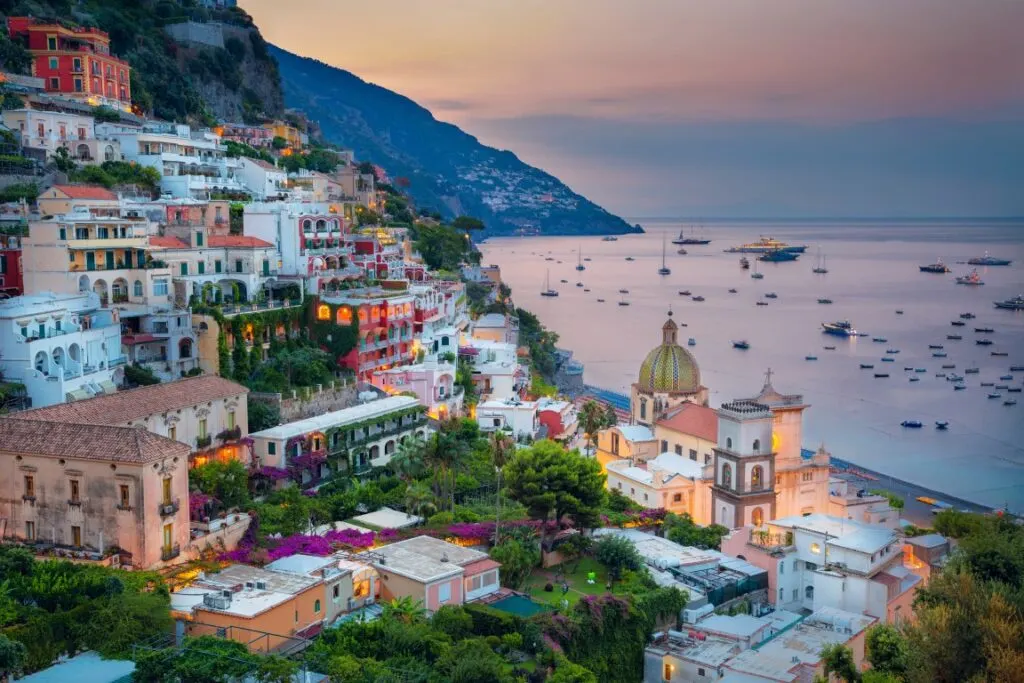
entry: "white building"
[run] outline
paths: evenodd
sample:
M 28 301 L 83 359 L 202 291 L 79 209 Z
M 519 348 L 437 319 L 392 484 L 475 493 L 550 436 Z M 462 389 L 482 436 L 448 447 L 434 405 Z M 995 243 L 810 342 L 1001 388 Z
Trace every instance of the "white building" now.
M 474 340 L 487 340 L 510 344 L 514 346 L 518 346 L 519 330 L 518 319 L 513 316 L 497 313 L 491 313 L 480 316 L 473 324 L 471 335 Z
M 175 282 L 184 283 L 187 294 L 211 302 L 245 303 L 253 301 L 262 291 L 269 298 L 272 286 L 277 283 L 279 257 L 273 245 L 263 240 L 248 236 L 207 234 L 205 228 L 199 227 L 191 236 L 190 242 L 171 236 L 151 237 L 149 241 L 155 257 L 167 264 Z
M 262 201 L 275 198 L 282 199 L 288 195 L 288 178 L 285 170 L 261 159 L 254 159 L 240 156 L 239 160 L 241 164 L 238 175 L 241 181 L 249 190 L 255 199 Z
M 503 400 L 515 397 L 528 385 L 528 376 L 526 370 L 518 363 L 516 346 L 510 343 L 470 338 L 463 340 L 459 353 L 462 361 L 469 362 L 472 367 L 473 380 L 481 397 L 497 400 Z
M 537 403 L 533 401 L 523 401 L 516 398 L 508 399 L 491 399 L 477 404 L 476 411 L 477 422 L 482 432 L 488 433 L 498 431 L 505 431 L 515 438 L 531 438 L 536 435 L 539 424 L 537 417 Z
M 240 159 L 227 157 L 225 147 L 216 133 L 208 130 L 192 130 L 189 125 L 160 122 L 148 122 L 141 127 L 104 123 L 96 125 L 98 138 L 119 141 L 124 159 L 157 169 L 161 174 L 161 190 L 175 197 L 208 198 L 212 191 L 235 192 L 248 192 L 247 188 L 238 177 L 241 166 Z
M 34 408 L 115 392 L 123 377 L 124 356 L 121 351 L 121 330 L 116 311 L 101 309 L 99 298 L 93 291 L 79 294 L 59 294 L 47 293 L 18 297 L 0 303 L 0 368 L 5 379 L 23 383 Z
M 48 157 L 52 157 L 58 149 L 65 148 L 71 157 L 78 163 L 88 165 L 109 161 L 120 160 L 120 146 L 117 140 L 106 141 L 97 139 L 95 132 L 93 116 L 56 111 L 47 111 L 22 108 L 2 111 L 3 124 L 12 130 L 20 132 L 22 146 L 46 150 Z

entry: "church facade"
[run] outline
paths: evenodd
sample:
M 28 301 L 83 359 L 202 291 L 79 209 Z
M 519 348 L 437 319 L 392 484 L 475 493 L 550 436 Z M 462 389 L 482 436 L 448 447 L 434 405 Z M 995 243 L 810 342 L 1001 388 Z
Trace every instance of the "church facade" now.
M 758 396 L 725 402 L 717 409 L 708 408 L 708 389 L 701 384 L 699 367 L 693 355 L 678 343 L 678 326 L 670 314 L 662 329 L 662 343 L 647 354 L 631 392 L 631 424 L 606 429 L 598 438 L 598 457 L 608 476 L 608 487 L 647 507 L 661 507 L 691 516 L 697 524 L 720 524 L 729 528 L 762 525 L 776 518 L 830 512 L 829 455 L 822 449 L 812 455 L 802 449 L 803 412 L 809 407 L 800 395 L 780 393 L 773 388 L 770 369 Z M 628 438 L 633 434 L 643 441 L 633 444 Z

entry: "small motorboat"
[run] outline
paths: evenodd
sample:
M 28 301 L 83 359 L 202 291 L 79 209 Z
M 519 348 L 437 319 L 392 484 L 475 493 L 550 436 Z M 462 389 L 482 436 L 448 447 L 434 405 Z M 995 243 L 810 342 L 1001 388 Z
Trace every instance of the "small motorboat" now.
M 745 340 L 733 340 L 732 344 L 734 348 L 742 350 L 749 350 L 750 346 L 749 342 Z
M 1009 370 L 1012 372 L 1024 372 L 1024 366 L 1016 365 L 1012 365 L 1014 366 L 1010 366 Z
M 927 371 L 926 368 L 915 368 L 914 372 L 917 373 L 924 373 Z
M 932 354 L 933 357 L 938 358 L 944 358 L 948 355 L 944 352 L 936 352 Z
M 942 369 L 953 369 L 957 368 L 955 364 L 943 364 L 945 365 L 941 365 Z
M 940 378 L 945 378 L 946 376 L 946 374 L 941 372 L 935 374 L 935 377 Z
M 622 300 L 618 302 L 619 307 L 620 306 L 629 306 L 630 304 L 628 301 Z
M 606 302 L 605 301 L 605 299 L 601 298 L 599 298 L 598 297 L 597 302 L 602 303 Z
M 949 425 L 949 421 L 936 421 L 935 424 L 936 429 L 941 430 L 947 430 Z
M 966 374 L 979 374 L 980 370 L 978 367 L 969 367 L 964 370 L 965 375 Z
M 768 304 L 768 302 L 764 301 L 757 301 L 756 304 L 758 306 L 767 306 Z
M 954 390 L 958 391 L 967 389 L 966 385 L 961 382 L 957 382 L 959 383 L 954 384 Z
M 988 346 L 992 345 L 994 343 L 992 340 L 985 338 L 976 340 L 976 345 Z
M 832 304 L 833 300 L 829 298 L 820 298 L 816 300 L 818 304 Z
M 1005 357 L 1008 356 L 1008 352 L 995 351 L 991 351 L 991 356 L 1001 357 Z
M 751 274 L 751 278 L 756 279 L 763 279 L 764 275 L 761 273 L 755 272 Z
M 906 372 L 911 372 L 915 369 L 911 366 L 909 367 L 905 367 L 902 369 Z
M 908 378 L 910 382 L 919 382 L 920 380 L 920 378 L 916 376 L 912 376 Z
M 874 365 L 873 364 L 869 364 L 861 363 L 860 365 L 860 369 L 873 369 Z
M 1018 386 L 1016 387 L 1008 387 L 1006 391 L 1007 391 L 1011 393 L 1021 393 L 1024 388 L 1024 387 L 1020 387 Z
M 556 262 L 557 264 L 561 264 L 564 262 L 560 260 L 557 260 Z
M 609 242 L 613 242 L 618 241 L 618 238 L 614 236 L 609 235 L 602 238 L 602 241 Z
M 921 421 L 917 420 L 904 420 L 901 424 L 902 427 L 907 428 L 920 428 L 923 426 Z
M 890 348 L 886 350 L 887 355 L 888 354 L 897 354 L 901 352 L 899 351 L 901 350 L 897 349 Z
M 967 320 L 976 318 L 976 315 L 970 312 L 964 312 L 966 313 L 961 313 L 959 317 L 962 319 Z
M 737 293 L 737 289 L 733 288 L 728 289 L 728 293 L 732 294 L 736 294 Z
M 561 279 L 560 282 L 563 284 L 567 284 L 568 282 L 569 281 L 565 279 Z
M 584 284 L 581 282 L 577 282 L 576 285 L 576 287 L 580 288 L 584 287 Z
M 991 392 L 986 395 L 990 399 L 997 399 L 1001 398 L 1001 394 L 997 392 Z
M 806 361 L 814 361 L 818 360 L 817 356 L 812 355 L 808 355 L 804 357 Z
M 692 291 L 688 290 L 681 290 L 680 292 L 679 290 L 679 295 L 684 296 L 690 296 Z
M 1009 389 L 1008 385 L 1004 384 L 996 384 L 994 388 L 998 391 L 1004 391 Z
M 688 346 L 695 346 L 696 342 L 695 338 L 691 337 L 690 337 L 687 342 Z
M 994 333 L 994 329 L 990 327 L 977 327 L 979 328 L 974 328 L 975 333 L 990 333 L 988 334 Z
M 742 258 L 738 261 L 742 269 L 749 269 L 750 265 L 749 260 L 745 257 L 740 257 Z
M 552 261 L 554 260 L 553 257 L 547 257 L 543 260 L 548 261 Z
M 619 290 L 618 290 L 620 294 L 628 294 L 630 290 L 626 289 L 621 289 Z
M 964 379 L 964 377 L 953 373 L 947 376 L 947 381 L 952 382 L 962 382 Z
M 872 341 L 876 343 L 885 343 L 888 341 L 887 338 L 881 337 L 872 337 Z
M 895 359 L 890 357 L 884 357 L 880 358 L 881 362 L 887 362 L 891 363 L 895 362 Z
M 951 321 L 951 325 L 958 327 L 962 327 L 966 325 L 966 323 L 962 321 L 958 320 L 953 320 L 955 321 Z
M 589 257 L 585 257 L 584 256 L 583 261 L 588 262 L 590 262 L 592 259 Z
M 589 293 L 591 290 L 588 288 L 584 288 L 584 291 L 585 293 Z
M 628 256 L 624 258 L 626 259 L 624 260 L 629 261 L 633 261 L 636 259 L 632 258 L 634 257 Z
M 1017 403 L 1016 399 L 1010 398 L 1009 398 L 1003 402 L 1004 407 L 1005 406 L 1012 406 L 1017 404 Z
M 697 296 L 692 297 L 692 300 L 696 302 L 701 302 L 705 301 L 705 297 L 699 295 Z
M 890 375 L 887 373 L 875 373 L 874 376 L 876 378 L 888 378 Z
M 1013 375 L 1011 374 L 1006 374 L 1008 375 L 1003 375 L 998 378 L 1002 381 L 1012 381 L 1013 379 Z
M 994 386 L 994 382 L 982 382 L 981 381 L 980 386 L 985 387 L 992 387 Z
M 681 248 L 677 250 L 677 254 L 682 255 L 687 255 L 688 253 L 686 249 L 685 248 Z
M 947 335 L 946 339 L 948 340 L 952 340 L 957 341 L 962 340 L 962 336 L 960 335 Z
M 928 348 L 930 349 L 941 350 L 944 348 L 942 344 L 929 344 Z
M 837 348 L 834 346 L 824 346 L 823 349 L 825 350 L 832 351 L 833 351 Z
M 774 292 L 769 292 L 764 295 L 765 298 L 774 299 L 778 298 L 778 295 Z
M 905 312 L 901 309 L 898 309 L 894 312 L 898 315 L 903 315 L 904 313 Z

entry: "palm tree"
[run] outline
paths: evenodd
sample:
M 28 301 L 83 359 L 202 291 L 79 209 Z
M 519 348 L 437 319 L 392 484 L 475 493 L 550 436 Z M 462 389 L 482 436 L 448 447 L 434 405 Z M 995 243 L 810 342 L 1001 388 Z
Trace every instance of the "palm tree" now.
M 383 617 L 393 619 L 408 624 L 424 620 L 426 612 L 422 601 L 415 601 L 410 597 L 405 596 L 393 599 L 383 605 Z
M 581 408 L 579 414 L 579 423 L 584 432 L 586 438 L 588 454 L 589 455 L 593 446 L 594 437 L 601 428 L 605 426 L 606 420 L 606 416 L 600 405 L 596 402 L 592 400 L 588 400 Z
M 415 482 L 407 487 L 405 497 L 406 510 L 410 514 L 426 518 L 430 516 L 436 512 L 437 508 L 434 495 L 428 486 L 422 482 Z
M 496 470 L 497 477 L 496 496 L 496 511 L 495 546 L 499 543 L 501 480 L 502 470 L 508 460 L 510 454 L 514 451 L 515 445 L 507 435 L 499 431 L 495 431 L 492 436 L 491 447 L 492 462 Z
M 388 463 L 388 467 L 401 479 L 407 483 L 421 477 L 425 472 L 424 454 L 427 444 L 422 438 L 414 437 L 401 442 L 396 452 Z
M 455 477 L 455 472 L 463 457 L 465 450 L 464 444 L 451 432 L 442 426 L 441 430 L 435 433 L 429 438 L 423 451 L 423 461 L 426 468 L 435 472 L 435 492 L 440 500 L 450 500 L 450 509 L 454 511 Z

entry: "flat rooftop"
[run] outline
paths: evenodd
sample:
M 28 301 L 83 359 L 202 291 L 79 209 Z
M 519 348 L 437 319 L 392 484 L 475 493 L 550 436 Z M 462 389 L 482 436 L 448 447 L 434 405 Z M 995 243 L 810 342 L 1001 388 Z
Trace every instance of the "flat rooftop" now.
M 462 567 L 488 557 L 486 553 L 452 544 L 429 536 L 420 536 L 384 546 L 365 554 L 367 561 L 372 563 L 382 574 L 391 571 L 423 583 L 463 573 Z
M 807 516 L 793 516 L 777 519 L 767 523 L 769 527 L 777 527 L 787 529 L 802 529 L 828 536 L 828 543 L 833 546 L 870 554 L 878 551 L 896 540 L 895 532 L 887 528 L 824 514 L 815 513 Z
M 198 608 L 213 612 L 221 612 L 245 618 L 251 618 L 289 601 L 296 595 L 320 583 L 320 579 L 300 574 L 236 564 L 228 567 L 219 573 L 208 575 L 198 580 L 191 586 L 171 595 L 171 607 L 176 610 L 187 611 Z M 231 591 L 230 600 L 223 609 L 204 605 L 204 595 L 211 594 L 221 596 L 225 590 Z M 257 582 L 261 582 L 262 588 L 256 588 Z
M 296 436 L 375 418 L 384 417 L 393 412 L 420 405 L 416 398 L 408 396 L 393 396 L 372 401 L 348 408 L 285 424 L 250 434 L 250 437 L 272 440 L 284 440 Z
M 740 651 L 740 647 L 737 643 L 717 638 L 709 638 L 701 640 L 679 632 L 670 632 L 668 636 L 663 635 L 648 646 L 647 651 L 660 654 L 664 653 L 699 664 L 717 668 L 725 663 Z

